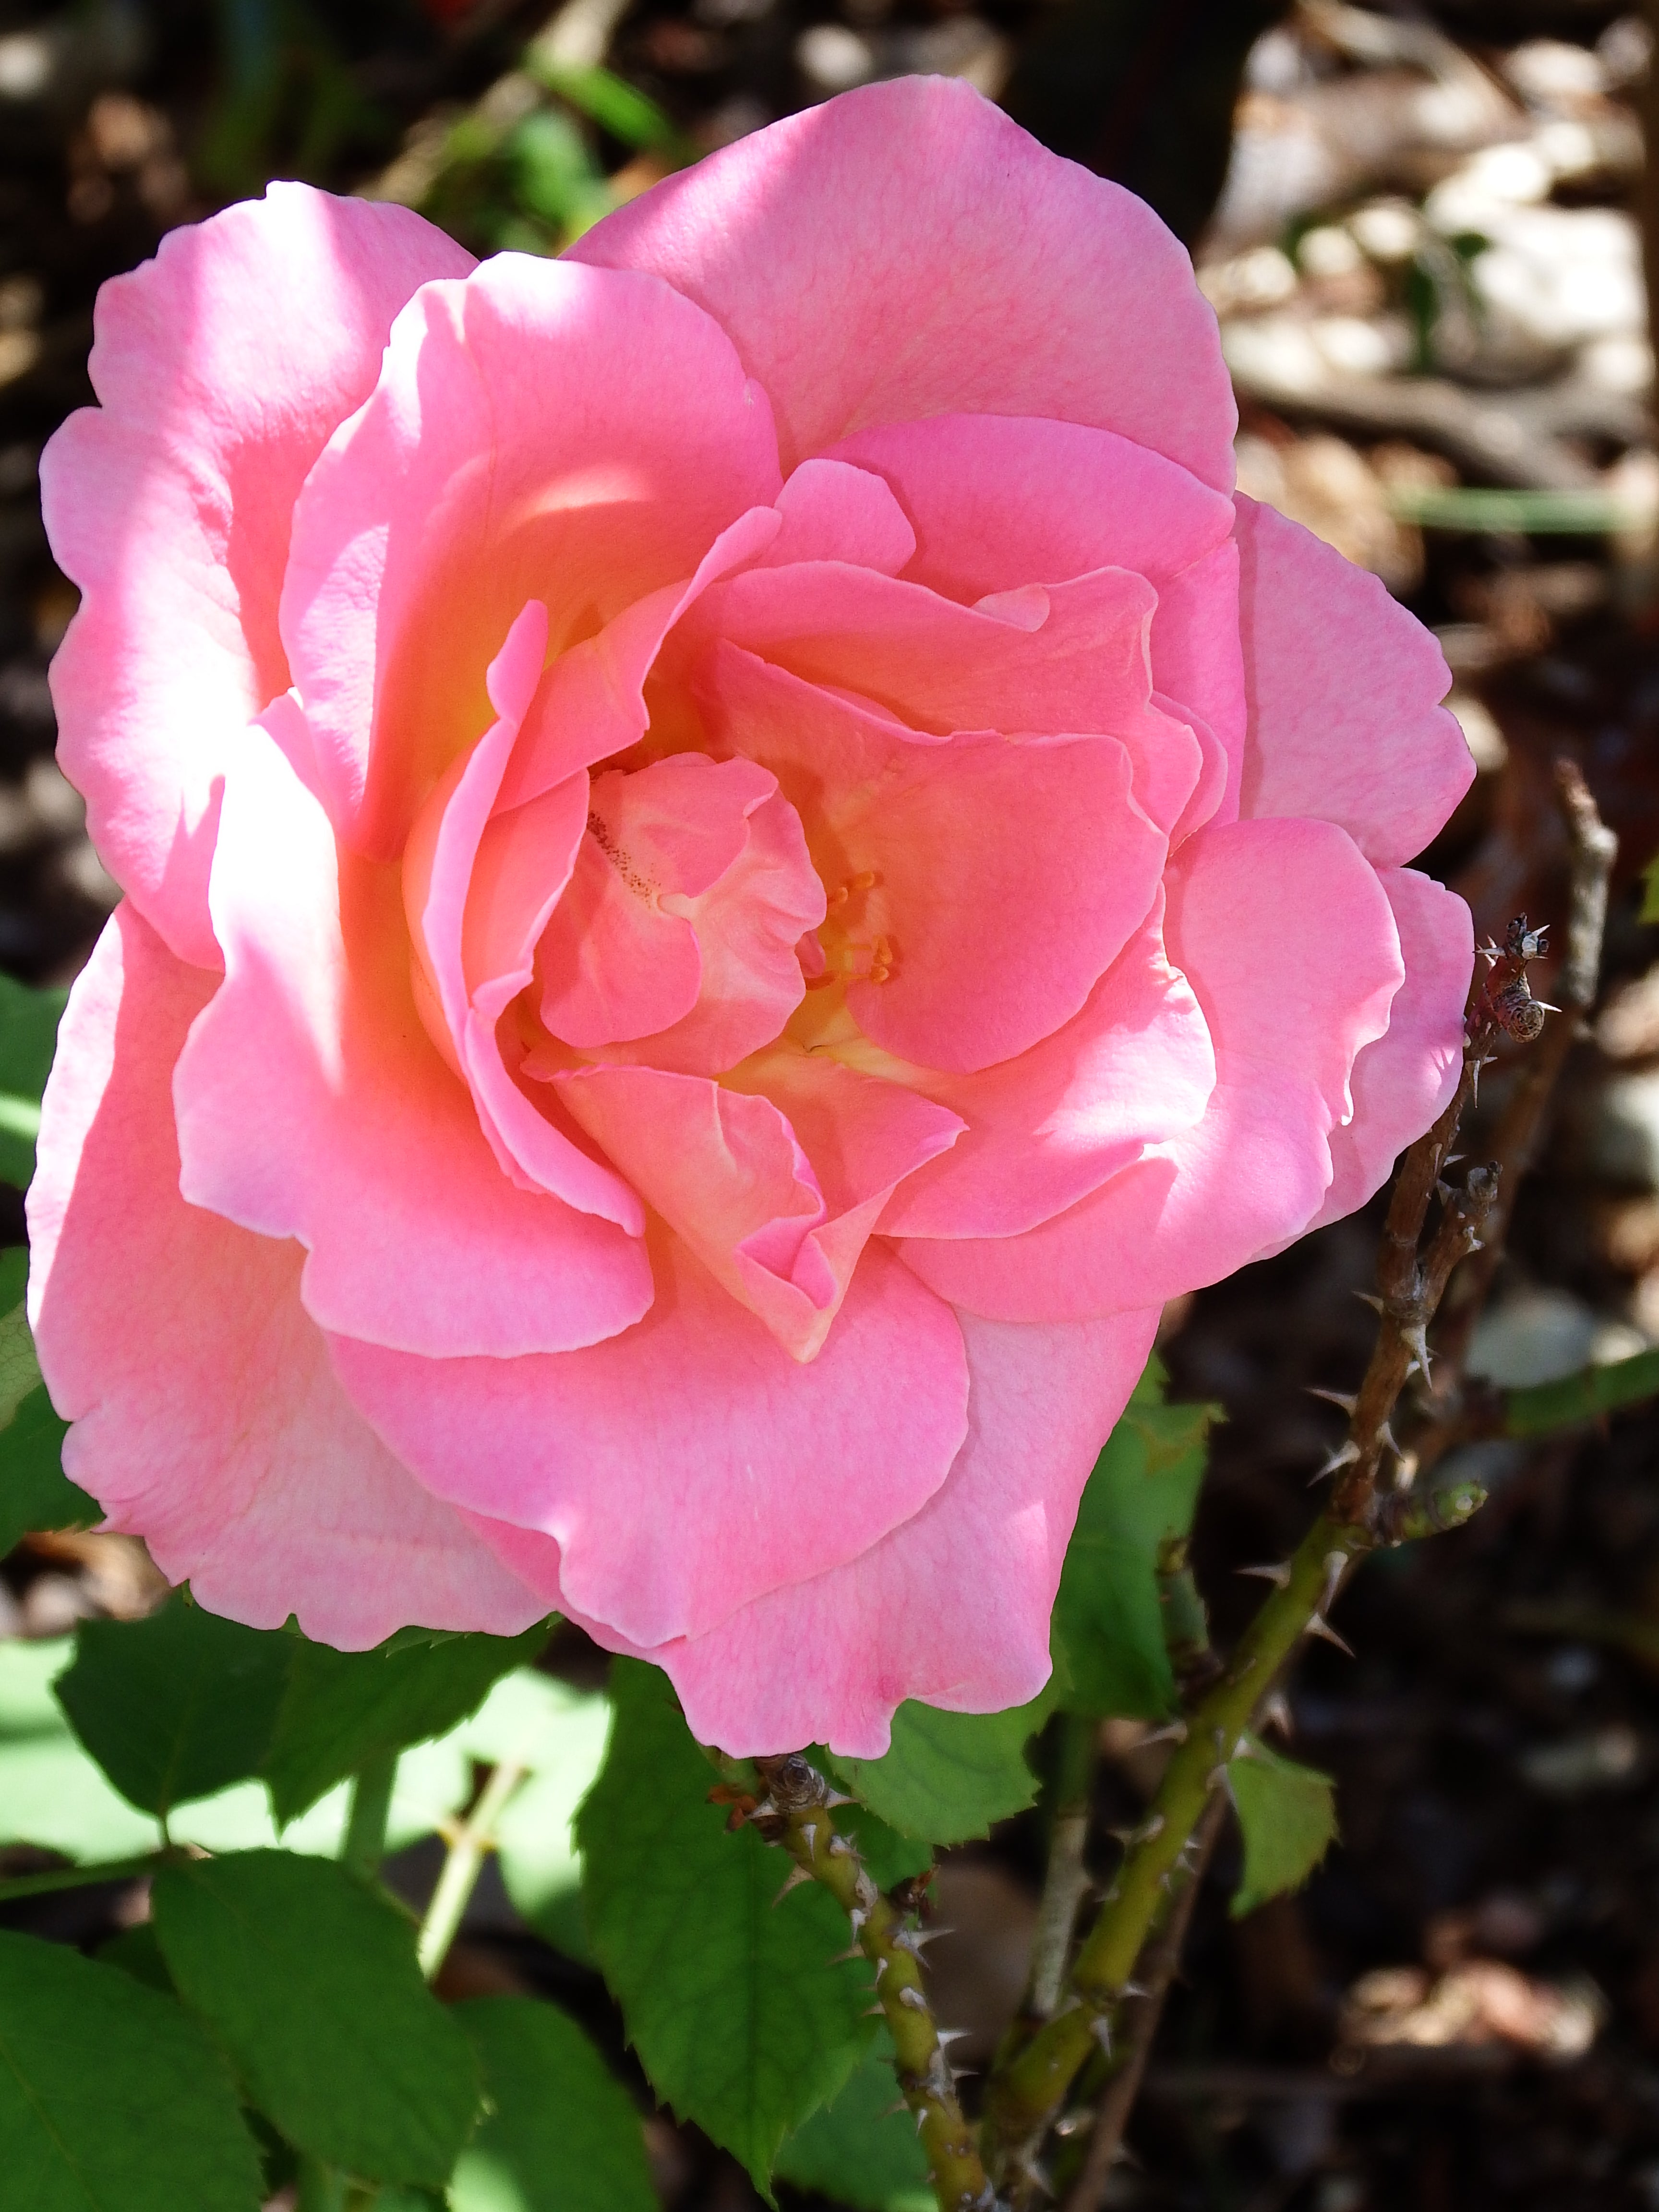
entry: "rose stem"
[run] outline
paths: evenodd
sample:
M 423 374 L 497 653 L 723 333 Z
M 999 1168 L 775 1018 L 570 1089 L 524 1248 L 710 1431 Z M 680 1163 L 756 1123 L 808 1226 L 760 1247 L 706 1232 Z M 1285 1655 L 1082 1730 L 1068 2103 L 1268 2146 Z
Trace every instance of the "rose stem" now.
M 1419 1364 L 1426 1328 L 1453 1267 L 1474 1245 L 1497 1191 L 1493 1169 L 1473 1169 L 1463 1191 L 1445 1191 L 1443 1216 L 1425 1253 L 1419 1254 L 1425 1218 L 1497 1024 L 1484 978 L 1473 997 L 1463 1073 L 1455 1098 L 1432 1129 L 1407 1155 L 1391 1200 L 1378 1268 L 1381 1318 L 1376 1347 L 1351 1418 L 1349 1437 L 1326 1470 L 1341 1477 L 1329 1503 L 1278 1573 L 1279 1582 L 1212 1686 L 1197 1703 L 1145 1820 L 1129 1841 L 1106 1904 L 1082 1948 L 1070 1979 L 1075 2001 L 996 2068 L 988 2088 L 985 2133 L 988 2163 L 998 2173 L 1029 2162 L 1034 2142 L 1055 2116 L 1079 2072 L 1095 2050 L 1109 2045 L 1126 1986 L 1175 1882 L 1190 1866 L 1192 1840 L 1237 1747 L 1288 1660 L 1307 1634 L 1329 1635 L 1324 1615 L 1353 1559 L 1380 1544 L 1462 1522 L 1484 1502 L 1478 1485 L 1464 1484 L 1449 1495 L 1414 1500 L 1407 1491 L 1376 1494 L 1376 1477 L 1393 1440 L 1387 1423 L 1409 1372 Z
M 346 1829 L 339 1853 L 340 1862 L 355 1873 L 372 1880 L 386 1855 L 386 1831 L 398 1754 L 393 1750 L 372 1755 L 352 1778 Z
M 470 1814 L 448 1831 L 447 1856 L 417 1937 L 417 1959 L 423 1976 L 430 1982 L 436 1977 L 451 1947 L 489 1850 L 495 1847 L 495 1829 L 503 1808 L 528 1771 L 523 1766 L 507 1760 L 495 1765 Z
M 956 2094 L 955 2079 L 922 1987 L 919 1954 L 924 1937 L 906 1925 L 907 1914 L 877 1887 L 852 1839 L 836 1832 L 833 1806 L 850 1801 L 834 1797 L 823 1777 L 802 1757 L 793 1755 L 754 1762 L 769 1796 L 747 1816 L 768 1839 L 781 1844 L 796 1863 L 784 1889 L 808 1878 L 824 1885 L 848 1915 L 857 1948 L 876 1969 L 875 1993 L 893 2041 L 896 2075 L 905 2104 L 915 2117 L 939 2212 L 993 2212 L 996 2201 Z

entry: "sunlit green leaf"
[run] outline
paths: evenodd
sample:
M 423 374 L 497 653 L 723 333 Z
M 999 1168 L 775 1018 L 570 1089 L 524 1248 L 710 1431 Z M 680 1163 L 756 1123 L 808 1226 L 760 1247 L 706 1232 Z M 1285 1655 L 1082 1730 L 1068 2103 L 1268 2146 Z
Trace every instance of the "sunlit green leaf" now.
M 707 1801 L 716 1778 L 687 1730 L 665 1676 L 640 1662 L 618 1661 L 612 1670 L 615 1719 L 605 1768 L 577 1819 L 589 1929 L 607 1982 L 621 2003 L 629 2037 L 661 2099 L 739 2158 L 764 2191 L 781 2139 L 840 2088 L 870 2039 L 868 1971 L 857 1962 L 830 1963 L 848 1944 L 847 1923 L 826 1891 L 810 1884 L 780 1897 L 791 1863 L 749 1826 L 727 1833 L 724 1811 Z
M 902 1705 L 894 1716 L 890 1749 L 879 1759 L 836 1759 L 832 1765 L 845 1784 L 884 1821 L 903 1836 L 945 1845 L 985 1835 L 994 1822 L 1019 1812 L 1035 1802 L 1037 1781 L 1025 1756 L 1025 1747 L 1054 1707 L 1052 1686 L 1030 1705 L 998 1714 L 981 1715 L 943 1711 L 911 1700 Z
M 1228 1779 L 1244 1839 L 1244 1872 L 1231 1910 L 1240 1917 L 1275 1895 L 1299 1887 L 1314 1870 L 1337 1835 L 1334 1784 L 1327 1775 L 1284 1758 L 1252 1737 L 1245 1752 L 1228 1763 Z

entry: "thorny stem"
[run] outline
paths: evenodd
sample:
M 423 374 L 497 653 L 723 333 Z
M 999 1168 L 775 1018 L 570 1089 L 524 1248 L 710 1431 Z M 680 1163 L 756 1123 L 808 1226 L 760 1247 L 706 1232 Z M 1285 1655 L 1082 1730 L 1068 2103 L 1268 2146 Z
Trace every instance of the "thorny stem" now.
M 1110 2171 L 1120 2152 L 1127 2124 L 1137 2097 L 1207 1864 L 1224 1824 L 1227 1800 L 1217 1792 L 1200 1821 L 1191 1854 L 1192 1869 L 1174 1893 L 1163 1922 L 1143 1950 L 1136 1966 L 1136 1994 L 1125 2001 L 1125 2037 L 1096 2111 L 1084 2163 L 1066 2197 L 1064 2212 L 1099 2212 Z
M 1085 1863 L 1096 1760 L 1096 1723 L 1091 1717 L 1064 1713 L 1055 1720 L 1055 1766 L 1051 1791 L 1052 1814 L 1044 1885 L 1040 1902 L 1024 2012 L 1031 2021 L 1047 2021 L 1058 2008 L 1077 1917 L 1090 1882 Z
M 822 1775 L 799 1755 L 756 1760 L 769 1796 L 746 1816 L 769 1839 L 782 1845 L 795 1863 L 786 1887 L 809 1878 L 824 1886 L 846 1911 L 857 1948 L 875 1967 L 875 1992 L 893 2042 L 899 2087 L 917 2125 L 939 2212 L 994 2212 L 997 2202 L 956 2094 L 955 2080 L 922 1987 L 919 1954 L 924 1938 L 908 1923 L 910 1916 L 896 1899 L 884 1895 L 864 1865 L 854 1841 L 835 1831 L 834 1806 L 850 1801 L 835 1796 Z
M 495 1844 L 495 1828 L 503 1809 L 528 1770 L 505 1760 L 495 1766 L 470 1814 L 451 1834 L 447 1853 L 417 1938 L 417 1960 L 423 1976 L 430 1982 L 438 1973 L 458 1931 L 487 1856 Z
M 1112 2051 L 1127 1984 L 1176 1881 L 1190 1871 L 1196 1834 L 1280 1672 L 1307 1634 L 1329 1634 L 1324 1617 L 1353 1559 L 1378 1544 L 1399 1541 L 1408 1530 L 1458 1525 L 1483 1502 L 1478 1485 L 1462 1485 L 1454 1495 L 1403 1503 L 1409 1492 L 1377 1495 L 1377 1475 L 1393 1440 L 1387 1423 L 1409 1372 L 1423 1362 L 1425 1334 L 1453 1267 L 1479 1241 L 1480 1229 L 1496 1197 L 1497 1171 L 1476 1167 L 1462 1191 L 1448 1190 L 1440 1178 L 1496 1022 L 1482 990 L 1471 1010 L 1470 1039 L 1459 1091 L 1435 1127 L 1408 1152 L 1393 1194 L 1378 1269 L 1381 1319 L 1376 1349 L 1351 1417 L 1349 1438 L 1328 1469 L 1342 1478 L 1220 1674 L 1194 1708 L 1144 1822 L 1129 1838 L 1114 1886 L 1072 1972 L 1073 2002 L 997 2067 L 988 2089 L 984 2141 L 988 2169 L 999 2176 L 1024 2164 L 1094 2051 Z M 1444 1199 L 1442 1218 L 1426 1251 L 1419 1253 L 1424 1224 L 1437 1187 Z

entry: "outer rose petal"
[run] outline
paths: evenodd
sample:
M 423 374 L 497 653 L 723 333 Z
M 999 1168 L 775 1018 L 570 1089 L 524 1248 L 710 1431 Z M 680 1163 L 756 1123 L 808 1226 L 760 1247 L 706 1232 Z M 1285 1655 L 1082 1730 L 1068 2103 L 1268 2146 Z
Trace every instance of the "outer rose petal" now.
M 1350 1115 L 1349 1074 L 1358 1049 L 1383 1033 L 1404 973 L 1393 917 L 1373 872 L 1342 831 L 1319 822 L 1243 822 L 1199 832 L 1171 864 L 1165 934 L 1171 958 L 1193 984 L 1214 1044 L 1217 1085 L 1197 1126 L 1146 1154 L 1067 1212 L 1018 1237 L 957 1242 L 909 1240 L 901 1248 L 908 1264 L 952 1304 L 1014 1320 L 1073 1320 L 1163 1300 L 1214 1281 L 1300 1232 L 1318 1211 L 1331 1178 L 1328 1133 Z
M 1241 495 L 1237 537 L 1242 556 L 1241 600 L 1249 724 L 1239 810 L 1246 817 L 1298 817 L 1337 822 L 1377 867 L 1398 866 L 1417 854 L 1440 830 L 1474 777 L 1474 766 L 1455 717 L 1437 704 L 1449 688 L 1450 676 L 1434 636 L 1390 598 L 1384 586 L 1296 523 Z
M 953 1711 L 994 1711 L 1030 1700 L 1049 1677 L 1049 1616 L 1084 1483 L 1150 1353 L 1159 1308 L 1078 1325 L 1027 1329 L 961 1316 L 971 1376 L 969 1437 L 944 1488 L 917 1514 L 847 1565 L 758 1599 L 705 1636 L 646 1650 L 673 1679 L 694 1734 L 740 1757 L 817 1739 L 844 1756 L 878 1757 L 889 1748 L 891 1713 L 908 1697 Z M 546 1566 L 508 1535 L 499 1548 L 528 1578 Z M 586 1622 L 601 1643 L 620 1648 L 602 1623 Z
M 50 441 L 40 461 L 44 514 L 57 560 L 84 597 L 51 671 L 63 769 L 88 800 L 89 830 L 106 864 L 176 951 L 205 967 L 220 964 L 206 909 L 215 786 L 222 744 L 289 686 L 289 672 L 276 625 L 293 507 L 306 476 L 333 431 L 373 389 L 393 317 L 423 282 L 465 275 L 472 258 L 441 232 L 404 209 L 327 196 L 299 184 L 273 183 L 265 197 L 166 236 L 155 259 L 100 290 L 90 373 L 103 406 L 75 413 Z
M 354 1401 L 431 1491 L 477 1514 L 553 1536 L 562 1550 L 561 1582 L 571 1606 L 641 1645 L 704 1631 L 755 1596 L 847 1560 L 915 1511 L 945 1480 L 967 1430 L 968 1370 L 956 1317 L 881 1248 L 869 1250 L 821 1356 L 799 1366 L 672 1237 L 655 1247 L 659 1296 L 639 1327 L 584 1353 L 512 1360 L 430 1361 L 342 1339 L 332 1344 L 337 1368 Z
M 45 1103 L 38 1170 L 27 1196 L 33 1258 L 29 1308 L 43 1369 L 57 1408 L 74 1423 L 64 1454 L 69 1474 L 103 1503 L 112 1527 L 142 1533 L 169 1580 L 189 1579 L 202 1604 L 258 1627 L 277 1627 L 293 1611 L 307 1635 L 349 1649 L 367 1648 L 404 1624 L 515 1634 L 545 1610 L 545 1601 L 506 1571 L 459 1516 L 422 1492 L 351 1407 L 331 1370 L 323 1339 L 300 1304 L 298 1248 L 252 1235 L 180 1199 L 169 1085 L 173 1060 L 218 978 L 177 962 L 129 902 L 110 921 L 72 994 Z
M 1310 1229 L 1341 1218 L 1364 1203 L 1384 1182 L 1400 1152 L 1434 1123 L 1452 1097 L 1461 1073 L 1465 1010 L 1474 958 L 1472 916 L 1463 901 L 1425 876 L 1408 870 L 1382 870 L 1378 876 L 1395 916 L 1406 967 L 1406 979 L 1392 1005 L 1387 1033 L 1361 1050 L 1351 1079 L 1355 1110 L 1349 1123 L 1330 1132 L 1333 1182 Z
M 264 1235 L 297 1237 L 309 1250 L 301 1290 L 307 1309 L 321 1325 L 431 1356 L 485 1352 L 499 1357 L 591 1343 L 634 1322 L 651 1300 L 650 1270 L 641 1244 L 607 1220 L 514 1187 L 492 1156 L 469 1095 L 432 1046 L 414 1008 L 398 873 L 337 853 L 326 816 L 257 726 L 229 757 L 212 890 L 215 926 L 225 951 L 226 980 L 192 1029 L 174 1078 L 186 1197 Z
M 527 600 L 546 603 L 556 653 L 643 598 L 692 574 L 718 535 L 748 509 L 772 504 L 781 483 L 767 398 L 745 376 L 728 339 L 708 317 L 653 279 L 507 253 L 483 264 L 467 282 L 426 287 L 398 317 L 374 397 L 331 441 L 300 498 L 280 619 L 296 683 L 313 729 L 331 814 L 349 843 L 375 858 L 394 858 L 425 795 L 487 719 L 483 672 Z
M 1235 410 L 1212 313 L 1196 289 L 1187 254 L 1148 208 L 1125 191 L 1053 156 L 962 82 L 910 76 L 860 89 L 760 131 L 660 185 L 585 234 L 570 254 L 590 264 L 653 270 L 715 315 L 774 402 L 787 466 L 863 427 L 957 410 L 1052 417 L 1115 429 L 1177 460 L 1219 489 L 1231 489 Z

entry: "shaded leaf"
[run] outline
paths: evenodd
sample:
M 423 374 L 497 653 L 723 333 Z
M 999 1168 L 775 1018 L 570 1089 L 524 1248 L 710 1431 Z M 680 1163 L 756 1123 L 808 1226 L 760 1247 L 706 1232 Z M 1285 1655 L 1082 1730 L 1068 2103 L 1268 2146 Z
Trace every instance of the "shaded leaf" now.
M 285 1688 L 296 1642 L 280 1632 L 260 1632 L 203 1610 L 176 1592 L 160 1610 L 138 1621 L 88 1620 L 78 1631 L 76 1657 L 56 1683 L 57 1694 L 79 1738 L 117 1788 L 135 1805 L 163 1819 L 179 1802 L 206 1796 L 259 1771 Z
M 484 2083 L 487 2114 L 460 2157 L 448 2195 L 453 2212 L 657 2212 L 658 2202 L 646 2158 L 641 2118 L 629 2097 L 574 2021 L 550 2005 L 531 1998 L 501 1996 L 473 2000 L 455 2007 L 455 2016 L 472 2043 Z
M 743 2161 L 763 2192 L 781 2139 L 841 2087 L 870 2039 L 868 1973 L 860 1964 L 830 1962 L 848 1943 L 847 1923 L 826 1891 L 807 1884 L 777 1901 L 791 1862 L 748 1826 L 728 1834 L 723 1809 L 707 1802 L 716 1776 L 690 1735 L 665 1676 L 643 1662 L 622 1660 L 611 1670 L 615 1716 L 605 1768 L 577 1817 L 589 1934 L 608 1983 L 622 2006 L 629 2037 L 660 2097 Z
M 927 2163 L 909 2112 L 893 2109 L 897 2093 L 891 2042 L 884 2027 L 834 2102 L 815 2112 L 781 2148 L 775 2169 L 780 2178 L 860 2212 L 933 2212 L 935 2200 L 927 2179 Z
M 1205 1468 L 1206 1433 L 1218 1409 L 1202 1405 L 1168 1407 L 1153 1402 L 1145 1379 L 1108 1441 L 1085 1487 L 1064 1566 L 1054 1616 L 1052 1648 L 1066 1679 L 1063 1702 L 1068 1709 L 1096 1717 L 1166 1717 L 1175 1708 L 1176 1693 L 1159 1601 L 1157 1566 L 1160 1544 L 1189 1531 Z
M 1029 1705 L 992 1715 L 946 1712 L 909 1699 L 894 1715 L 890 1750 L 879 1759 L 836 1759 L 832 1764 L 847 1785 L 880 1820 L 903 1836 L 943 1845 L 985 1836 L 993 1824 L 1033 1804 L 1038 1783 L 1024 1755 L 1024 1747 L 1053 1709 L 1055 1692 L 1052 1685 Z
M 415 1960 L 413 1929 L 388 1902 L 334 1863 L 279 1851 L 258 1850 L 168 1866 L 156 1877 L 153 1892 L 155 1934 L 176 1987 L 233 2058 L 252 2100 L 295 2147 L 368 2178 L 441 2186 L 447 2179 L 477 2110 L 477 2067 L 463 2032 L 425 1986 Z
M 284 1824 L 304 1811 L 336 1783 L 354 1773 L 372 1756 L 446 1734 L 476 1710 L 496 1679 L 538 1655 L 550 1631 L 544 1622 L 513 1639 L 479 1634 L 434 1636 L 429 1631 L 404 1632 L 368 1652 L 348 1653 L 295 1638 L 289 1680 L 263 1769 L 278 1821 Z
M 1508 1390 L 1504 1395 L 1504 1427 L 1510 1437 L 1531 1437 L 1583 1423 L 1659 1395 L 1659 1351 L 1646 1351 L 1620 1360 L 1589 1367 L 1550 1382 Z
M 211 2207 L 214 2212 L 256 2212 L 264 2194 L 258 2154 L 240 2118 L 228 2068 L 195 2022 L 176 2002 L 115 1968 L 88 1961 L 70 1948 L 0 1931 L 0 2199 L 27 2212 L 181 2212 L 181 2207 Z
M 57 1030 L 69 994 L 62 988 L 35 989 L 0 973 L 0 1179 L 23 1188 L 33 1175 L 40 1102 L 55 1049 Z
M 1233 1917 L 1243 1917 L 1274 1895 L 1298 1887 L 1314 1870 L 1337 1835 L 1334 1784 L 1328 1776 L 1284 1758 L 1252 1737 L 1247 1753 L 1230 1761 L 1227 1776 L 1244 1840 L 1244 1872 L 1231 1907 Z

